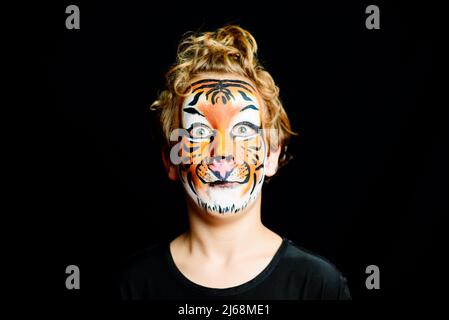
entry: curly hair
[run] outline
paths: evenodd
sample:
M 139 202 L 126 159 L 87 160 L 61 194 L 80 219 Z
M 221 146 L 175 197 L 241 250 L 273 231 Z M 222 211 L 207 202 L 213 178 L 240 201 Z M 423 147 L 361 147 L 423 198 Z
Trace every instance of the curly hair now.
M 160 110 L 160 123 L 163 135 L 168 146 L 171 132 L 179 126 L 180 120 L 180 106 L 184 97 L 191 93 L 190 80 L 199 74 L 210 72 L 235 74 L 247 78 L 253 82 L 264 103 L 264 129 L 276 129 L 269 131 L 278 133 L 267 137 L 270 147 L 282 146 L 279 162 L 280 167 L 289 160 L 286 152 L 289 139 L 292 134 L 297 134 L 292 131 L 288 117 L 279 97 L 279 89 L 271 76 L 260 63 L 257 57 L 257 44 L 250 32 L 236 25 L 229 25 L 221 28 L 214 32 L 192 33 L 187 33 L 181 41 L 178 46 L 176 63 L 170 68 L 166 75 L 166 89 L 160 93 L 158 98 L 151 106 L 151 110 Z

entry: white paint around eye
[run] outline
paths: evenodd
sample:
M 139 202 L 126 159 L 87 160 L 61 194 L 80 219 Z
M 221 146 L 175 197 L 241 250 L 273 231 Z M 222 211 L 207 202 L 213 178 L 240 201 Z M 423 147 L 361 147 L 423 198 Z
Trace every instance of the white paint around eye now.
M 261 108 L 258 103 L 256 98 L 252 96 L 251 97 L 253 101 L 247 101 L 240 95 L 236 95 L 234 100 L 230 100 L 234 105 L 238 105 L 242 109 L 249 105 L 253 105 L 260 110 L 248 109 L 238 113 L 231 121 L 229 131 L 238 123 L 242 122 L 247 121 L 257 126 L 261 126 Z
M 259 127 L 260 127 L 261 120 L 260 119 L 261 115 L 260 114 L 260 107 L 255 104 L 254 104 L 259 110 L 249 109 L 242 111 L 244 112 L 239 112 L 231 121 L 229 130 L 233 130 L 231 129 L 237 124 L 241 122 L 249 122 Z
M 191 127 L 190 126 L 194 123 L 201 123 L 206 125 L 212 129 L 213 129 L 209 122 L 208 122 L 207 118 L 201 116 L 197 114 L 192 114 L 184 111 L 184 109 L 189 108 L 193 108 L 197 110 L 198 112 L 203 113 L 198 109 L 198 105 L 202 102 L 205 102 L 205 95 L 203 94 L 200 98 L 198 102 L 195 106 L 189 106 L 189 104 L 193 99 L 195 95 L 196 94 L 192 94 L 186 99 L 182 106 L 182 124 L 181 122 L 182 127 L 186 129 Z
M 183 119 L 182 124 L 183 128 L 188 129 L 192 124 L 197 123 L 205 124 L 206 125 L 213 130 L 214 129 L 211 125 L 207 120 L 207 118 L 201 116 L 196 114 L 191 114 L 183 111 Z

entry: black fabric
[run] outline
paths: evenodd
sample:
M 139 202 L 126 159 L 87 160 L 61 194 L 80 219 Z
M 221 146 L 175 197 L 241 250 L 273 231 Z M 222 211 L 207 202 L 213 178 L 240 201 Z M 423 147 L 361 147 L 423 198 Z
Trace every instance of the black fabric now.
M 168 299 L 186 300 L 191 299 L 267 299 L 272 300 L 323 299 L 330 300 L 351 299 L 346 280 L 336 267 L 326 260 L 301 248 L 290 240 L 283 238 L 283 242 L 266 268 L 253 279 L 243 284 L 233 287 L 222 289 L 210 288 L 199 285 L 186 278 L 175 265 L 169 247 L 169 242 L 162 245 L 156 245 L 136 255 L 128 261 L 119 278 L 119 294 L 121 299 Z

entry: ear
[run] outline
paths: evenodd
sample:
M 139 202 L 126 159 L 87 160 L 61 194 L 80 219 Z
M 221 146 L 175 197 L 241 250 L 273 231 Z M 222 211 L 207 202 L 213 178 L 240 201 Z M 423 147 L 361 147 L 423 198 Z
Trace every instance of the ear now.
M 169 179 L 174 181 L 178 179 L 178 173 L 177 166 L 174 165 L 170 160 L 167 150 L 168 149 L 164 147 L 161 151 L 161 154 L 164 166 L 166 168 L 167 174 Z
M 270 150 L 270 152 L 267 156 L 265 164 L 265 175 L 269 177 L 273 176 L 276 172 L 278 168 L 279 157 L 280 155 L 281 150 L 281 146 L 279 145 L 277 149 L 273 150 Z

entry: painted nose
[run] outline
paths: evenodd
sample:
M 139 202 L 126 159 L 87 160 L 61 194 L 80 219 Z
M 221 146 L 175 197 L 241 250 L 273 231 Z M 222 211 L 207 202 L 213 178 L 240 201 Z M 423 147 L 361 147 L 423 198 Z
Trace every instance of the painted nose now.
M 233 169 L 235 165 L 234 162 L 233 157 L 215 157 L 212 161 L 212 162 L 209 166 L 209 168 L 219 179 L 224 180 L 227 178 Z
M 224 157 L 229 157 L 229 155 L 232 155 L 234 150 L 234 146 L 232 138 L 223 130 L 217 130 L 213 143 L 211 144 L 210 155 L 212 157 L 217 157 L 215 158 Z

